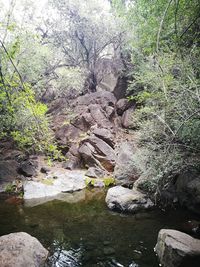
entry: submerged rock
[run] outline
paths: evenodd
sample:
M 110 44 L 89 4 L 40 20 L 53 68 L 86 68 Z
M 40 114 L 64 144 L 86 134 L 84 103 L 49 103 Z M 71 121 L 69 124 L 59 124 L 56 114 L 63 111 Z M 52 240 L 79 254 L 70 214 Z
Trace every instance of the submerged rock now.
M 20 232 L 18 233 L 13 233 L 6 235 L 0 237 L 0 266 L 3 267 L 39 267 L 43 266 L 47 258 L 48 254 L 48 252 L 35 237 L 33 237 L 28 234 L 24 232 Z
M 161 263 L 163 267 L 177 267 L 181 266 L 188 267 L 195 267 L 199 266 L 200 254 L 200 240 L 194 238 L 186 234 L 179 231 L 174 230 L 162 229 L 159 233 L 157 243 L 155 249 L 155 251 L 158 255 L 160 262 Z
M 152 201 L 144 194 L 135 189 L 131 189 L 125 188 L 121 186 L 116 186 L 114 187 L 109 189 L 106 198 L 106 202 L 109 208 L 113 210 L 117 210 L 127 212 L 135 213 L 139 211 L 148 209 L 153 207 L 154 205 Z

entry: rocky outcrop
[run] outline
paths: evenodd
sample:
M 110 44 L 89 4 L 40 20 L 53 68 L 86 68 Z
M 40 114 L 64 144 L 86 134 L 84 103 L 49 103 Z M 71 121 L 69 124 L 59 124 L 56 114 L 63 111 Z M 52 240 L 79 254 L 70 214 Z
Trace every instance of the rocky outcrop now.
M 156 252 L 163 267 L 183 267 L 181 266 L 188 267 L 195 267 L 199 266 L 200 254 L 200 240 L 195 239 L 188 235 L 184 233 L 174 230 L 162 229 L 159 233 L 157 243 L 155 249 Z
M 0 238 L 0 266 L 3 267 L 39 267 L 44 266 L 44 264 L 47 258 L 48 254 L 48 252 L 41 244 L 37 239 L 24 232 L 21 232 L 17 233 L 12 233 L 8 235 L 2 236 Z
M 136 188 L 131 189 L 125 188 L 121 186 L 116 186 L 114 187 L 109 189 L 107 193 L 106 200 L 107 205 L 110 209 L 115 210 L 126 212 L 135 213 L 144 210 L 152 208 L 154 205 L 152 201 L 144 194 L 135 189 Z
M 47 198 L 58 195 L 60 193 L 69 193 L 83 189 L 86 187 L 85 179 L 86 179 L 84 171 L 69 171 L 65 170 L 61 171 L 60 169 L 60 171 L 49 173 L 47 177 L 44 179 L 40 181 L 25 181 L 24 184 L 24 198 L 25 202 L 27 200 L 41 198 Z

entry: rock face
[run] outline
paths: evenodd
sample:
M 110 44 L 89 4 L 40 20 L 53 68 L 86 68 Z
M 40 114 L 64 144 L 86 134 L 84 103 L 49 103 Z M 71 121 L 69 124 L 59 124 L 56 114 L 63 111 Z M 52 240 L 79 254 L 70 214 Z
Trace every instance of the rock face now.
M 41 198 L 47 198 L 58 195 L 60 193 L 71 192 L 78 191 L 85 188 L 86 186 L 85 180 L 84 171 L 71 171 L 71 172 L 66 170 L 62 172 L 60 171 L 52 173 L 49 174 L 47 179 L 45 179 L 39 182 L 37 181 L 28 181 L 24 182 L 24 198 L 25 202 L 27 200 Z
M 139 211 L 148 209 L 153 207 L 154 205 L 152 201 L 144 194 L 140 192 L 135 189 L 131 189 L 125 188 L 121 186 L 116 186 L 114 187 L 109 189 L 106 198 L 106 202 L 109 208 L 113 210 L 117 210 L 127 212 L 135 213 Z
M 200 254 L 200 240 L 195 239 L 188 235 L 184 233 L 174 230 L 162 229 L 159 233 L 157 243 L 155 249 L 156 253 L 157 253 L 161 263 L 163 267 L 178 267 L 182 266 L 187 267 L 195 267 L 199 266 Z
M 14 233 L 0 237 L 0 266 L 3 267 L 39 267 L 43 266 L 47 258 L 48 254 L 48 252 L 41 244 L 37 239 L 24 232 L 20 232 L 18 233 Z

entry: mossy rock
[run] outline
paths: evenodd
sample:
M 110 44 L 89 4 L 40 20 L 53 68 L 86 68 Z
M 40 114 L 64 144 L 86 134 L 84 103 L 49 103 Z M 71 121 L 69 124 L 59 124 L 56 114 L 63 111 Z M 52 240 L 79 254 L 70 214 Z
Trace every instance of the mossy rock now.
M 93 178 L 87 177 L 85 181 L 87 187 L 91 186 L 94 187 L 108 187 L 114 185 L 115 185 L 115 179 L 113 177 L 97 178 Z

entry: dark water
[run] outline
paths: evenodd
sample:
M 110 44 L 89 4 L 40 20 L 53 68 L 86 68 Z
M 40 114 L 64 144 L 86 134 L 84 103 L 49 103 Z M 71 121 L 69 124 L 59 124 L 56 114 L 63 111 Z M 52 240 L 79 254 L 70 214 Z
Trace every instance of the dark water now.
M 86 192 L 86 199 L 78 203 L 71 204 L 59 201 L 53 201 L 34 207 L 26 207 L 23 205 L 15 205 L 7 203 L 3 200 L 0 201 L 0 236 L 11 232 L 24 231 L 36 237 L 51 253 L 47 266 L 66 267 L 74 267 L 82 266 L 87 267 L 102 266 L 107 267 L 111 266 L 140 267 L 158 267 L 157 259 L 153 251 L 156 242 L 158 231 L 162 228 L 168 228 L 179 229 L 182 222 L 191 219 L 191 215 L 184 211 L 173 210 L 166 212 L 156 210 L 146 213 L 138 214 L 134 216 L 115 213 L 108 210 L 104 201 L 105 195 L 101 192 L 97 193 Z

